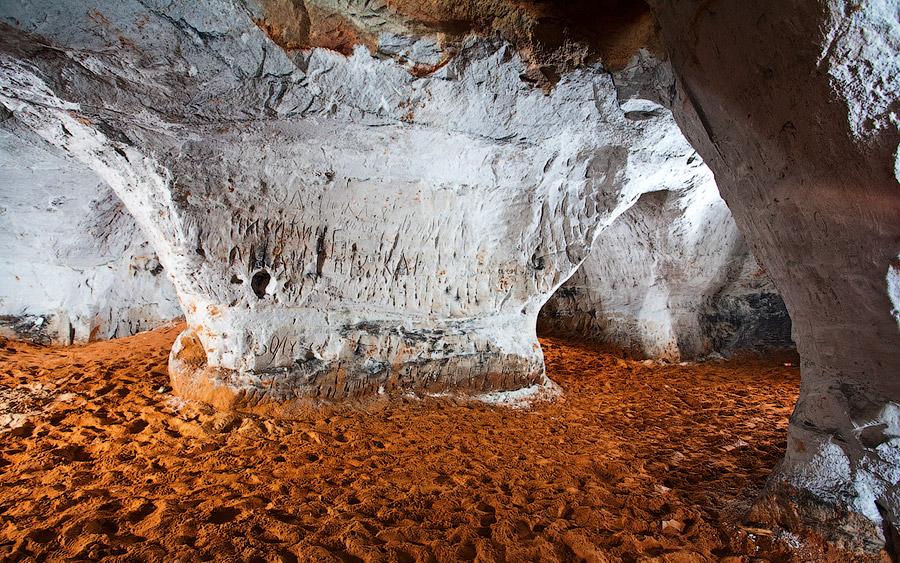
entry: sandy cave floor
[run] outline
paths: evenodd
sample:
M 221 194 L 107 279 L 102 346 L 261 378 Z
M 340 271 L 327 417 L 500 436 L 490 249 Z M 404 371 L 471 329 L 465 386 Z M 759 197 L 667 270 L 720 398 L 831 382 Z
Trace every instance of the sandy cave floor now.
M 0 339 L 0 560 L 88 558 L 135 561 L 368 561 L 547 560 L 632 561 L 650 558 L 669 561 L 796 559 L 798 538 L 784 532 L 752 528 L 738 518 L 783 453 L 787 420 L 799 390 L 799 370 L 771 361 L 751 364 L 645 365 L 553 339 L 543 339 L 549 375 L 564 388 L 563 399 L 522 410 L 437 399 L 413 400 L 366 412 L 334 408 L 291 421 L 215 412 L 170 395 L 166 370 L 168 349 L 182 326 L 173 326 L 125 339 L 67 348 L 46 348 Z

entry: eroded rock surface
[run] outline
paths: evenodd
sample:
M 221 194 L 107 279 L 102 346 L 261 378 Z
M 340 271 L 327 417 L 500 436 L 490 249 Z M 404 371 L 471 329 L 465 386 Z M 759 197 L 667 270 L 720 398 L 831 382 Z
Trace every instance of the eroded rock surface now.
M 502 40 L 473 37 L 454 44 L 452 53 L 433 39 L 380 34 L 374 52 L 359 46 L 348 56 L 329 50 L 294 51 L 273 40 L 275 32 L 260 23 L 268 8 L 254 4 L 208 3 L 88 2 L 71 4 L 63 13 L 42 2 L 4 6 L 2 102 L 18 121 L 106 180 L 146 232 L 176 288 L 190 326 L 173 350 L 171 370 L 178 391 L 222 405 L 244 406 L 303 397 L 338 399 L 395 391 L 468 392 L 518 389 L 546 382 L 534 327 L 538 309 L 584 258 L 597 231 L 633 205 L 642 192 L 659 188 L 657 161 L 649 150 L 665 135 L 652 120 L 634 119 L 655 102 L 621 105 L 614 78 L 599 62 L 561 77 L 551 92 L 537 87 L 521 54 Z M 648 89 L 648 98 L 672 86 L 670 81 Z M 411 72 L 410 64 L 433 65 L 430 73 Z
M 644 52 L 615 75 L 619 97 L 628 119 L 641 122 L 657 131 L 657 140 L 641 148 L 646 159 L 653 162 L 654 175 L 646 181 L 657 182 L 657 190 L 645 192 L 636 203 L 598 234 L 588 258 L 542 309 L 539 319 L 539 330 L 587 340 L 641 357 L 680 361 L 714 354 L 792 348 L 789 316 L 773 284 L 747 248 L 724 201 L 720 197 L 711 171 L 684 137 L 669 110 L 674 96 L 674 79 L 669 65 Z
M 898 92 L 900 88 L 900 29 L 895 2 L 879 0 L 859 4 L 834 0 L 811 2 L 725 1 L 708 4 L 653 0 L 680 82 L 680 96 L 673 108 L 684 131 L 715 174 L 720 190 L 757 257 L 764 261 L 791 314 L 803 372 L 801 395 L 789 428 L 788 452 L 772 484 L 780 518 L 819 525 L 852 548 L 874 550 L 885 546 L 896 554 L 900 511 L 900 336 L 898 329 L 896 276 L 900 243 L 900 187 L 898 183 Z
M 516 48 L 526 63 L 523 79 L 547 87 L 556 83 L 560 75 L 586 64 L 601 62 L 609 70 L 617 71 L 627 66 L 638 49 L 661 50 L 655 22 L 646 3 L 615 0 L 568 0 L 564 2 L 547 2 L 539 0 L 472 0 L 464 2 L 449 2 L 445 0 L 260 0 L 258 9 L 254 10 L 254 21 L 269 34 L 276 43 L 288 49 L 324 47 L 350 55 L 357 45 L 364 45 L 372 51 L 395 56 L 414 73 L 429 73 L 450 59 L 462 46 L 469 35 L 502 36 Z M 436 53 L 427 41 L 403 48 L 386 39 L 385 35 L 416 37 L 427 36 L 439 38 L 442 48 Z
M 660 108 L 672 102 L 671 74 L 632 51 L 654 37 L 645 9 L 628 10 L 600 37 L 591 23 L 607 4 L 482 1 L 467 2 L 131 1 L 33 1 L 0 4 L 0 101 L 15 129 L 44 139 L 72 170 L 90 171 L 112 188 L 146 234 L 176 289 L 190 325 L 172 350 L 170 369 L 179 392 L 223 405 L 246 406 L 301 397 L 344 399 L 385 392 L 513 390 L 546 383 L 534 327 L 539 308 L 588 255 L 598 231 L 617 261 L 664 254 L 622 247 L 622 240 L 654 241 L 684 254 L 687 266 L 635 268 L 634 282 L 649 288 L 657 275 L 668 281 L 665 302 L 692 309 L 673 288 L 679 275 L 691 292 L 708 292 L 721 283 L 692 273 L 694 253 L 725 271 L 753 271 L 723 219 L 721 207 L 703 208 L 705 190 L 690 189 L 660 163 L 685 158 L 684 144 L 666 153 L 673 129 Z M 897 92 L 900 88 L 900 30 L 894 2 L 652 1 L 680 81 L 672 108 L 688 139 L 710 167 L 740 230 L 783 294 L 803 361 L 803 389 L 789 429 L 788 453 L 773 483 L 776 518 L 822 524 L 853 550 L 896 549 L 900 501 L 900 290 Z M 696 240 L 701 235 L 723 237 L 715 253 Z M 665 339 L 676 342 L 682 321 L 672 318 Z M 677 173 L 697 173 L 685 159 Z M 662 311 L 659 295 L 648 310 Z
M 154 252 L 130 215 L 110 188 L 90 170 L 74 161 L 39 137 L 20 127 L 6 114 L 0 124 L 0 254 L 0 333 L 47 344 L 67 344 L 126 336 L 155 327 L 181 314 L 174 290 Z
M 662 190 L 643 194 L 636 204 L 598 235 L 589 257 L 543 308 L 538 322 L 539 332 L 564 335 L 620 350 L 634 357 L 681 361 L 717 355 L 792 348 L 790 319 L 783 302 L 766 274 L 750 254 L 712 180 L 711 174 L 695 155 L 702 172 L 699 186 L 687 185 L 685 190 Z M 684 163 L 688 157 L 673 162 Z

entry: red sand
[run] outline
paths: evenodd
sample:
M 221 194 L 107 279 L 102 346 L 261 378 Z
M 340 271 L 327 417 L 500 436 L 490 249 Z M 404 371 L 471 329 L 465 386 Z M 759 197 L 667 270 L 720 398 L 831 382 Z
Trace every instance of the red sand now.
M 291 421 L 215 412 L 197 404 L 185 404 L 167 391 L 166 356 L 180 325 L 121 340 L 68 348 L 44 348 L 2 339 L 0 348 L 0 556 L 3 560 L 85 558 L 109 560 L 374 561 L 539 560 L 636 561 L 750 560 L 750 556 L 776 560 L 808 559 L 785 545 L 798 540 L 779 531 L 741 527 L 739 517 L 783 453 L 786 423 L 798 391 L 799 370 L 774 363 L 648 366 L 551 339 L 543 339 L 549 375 L 564 388 L 564 398 L 526 411 L 441 400 L 414 400 L 367 412 L 333 408 Z

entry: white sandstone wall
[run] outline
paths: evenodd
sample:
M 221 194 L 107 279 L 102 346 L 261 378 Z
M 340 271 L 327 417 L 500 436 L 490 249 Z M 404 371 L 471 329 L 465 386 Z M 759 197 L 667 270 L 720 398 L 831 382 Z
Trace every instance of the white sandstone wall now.
M 701 358 L 714 353 L 724 355 L 735 352 L 790 348 L 790 320 L 776 289 L 748 251 L 705 165 L 697 164 L 703 170 L 696 188 L 689 184 L 684 190 L 648 192 L 638 202 L 599 235 L 588 258 L 542 309 L 538 331 L 588 340 L 639 357 L 678 361 Z
M 670 64 L 641 50 L 625 68 L 613 74 L 620 103 L 627 118 L 657 132 L 655 141 L 635 148 L 647 162 L 652 162 L 653 177 L 646 180 L 658 183 L 658 190 L 645 192 L 630 208 L 599 233 L 587 258 L 542 309 L 538 324 L 541 331 L 584 339 L 641 357 L 675 361 L 743 351 L 791 348 L 790 319 L 773 284 L 747 248 L 724 201 L 720 198 L 713 174 L 678 128 L 670 109 L 676 87 Z
M 112 190 L 89 169 L 73 161 L 42 139 L 17 128 L 10 115 L 0 125 L 0 296 L 0 334 L 30 339 L 40 343 L 69 344 L 125 336 L 154 327 L 181 314 L 174 290 L 149 244 Z

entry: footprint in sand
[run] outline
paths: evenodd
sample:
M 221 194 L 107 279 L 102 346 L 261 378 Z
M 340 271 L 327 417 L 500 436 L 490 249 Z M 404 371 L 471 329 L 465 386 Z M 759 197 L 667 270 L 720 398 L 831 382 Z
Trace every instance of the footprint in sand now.
M 92 392 L 95 397 L 101 397 L 107 394 L 116 388 L 116 386 L 112 384 L 107 384 Z
M 85 534 L 100 534 L 110 536 L 114 536 L 119 530 L 118 524 L 113 519 L 90 519 L 85 522 L 81 531 Z
M 54 540 L 57 536 L 56 532 L 50 529 L 38 528 L 40 529 L 35 529 L 28 533 L 28 538 L 37 543 L 44 544 L 48 543 Z
M 461 561 L 474 561 L 476 557 L 477 553 L 475 546 L 471 542 L 467 542 L 458 548 L 456 554 L 457 558 Z
M 138 434 L 144 430 L 149 424 L 147 421 L 138 418 L 132 421 L 126 425 L 126 429 L 129 434 Z
M 131 523 L 137 523 L 143 520 L 158 509 L 156 505 L 150 502 L 145 502 L 133 510 L 132 510 L 126 514 L 126 520 Z
M 92 460 L 92 456 L 81 446 L 75 445 L 68 445 L 57 448 L 52 452 L 54 456 L 66 461 L 75 462 L 87 462 Z
M 233 521 L 240 513 L 240 509 L 229 507 L 220 507 L 212 510 L 207 518 L 207 522 L 214 524 L 224 524 Z
M 288 524 L 293 525 L 298 522 L 298 518 L 293 515 L 281 510 L 274 509 L 272 510 L 268 510 L 267 514 L 276 520 Z

